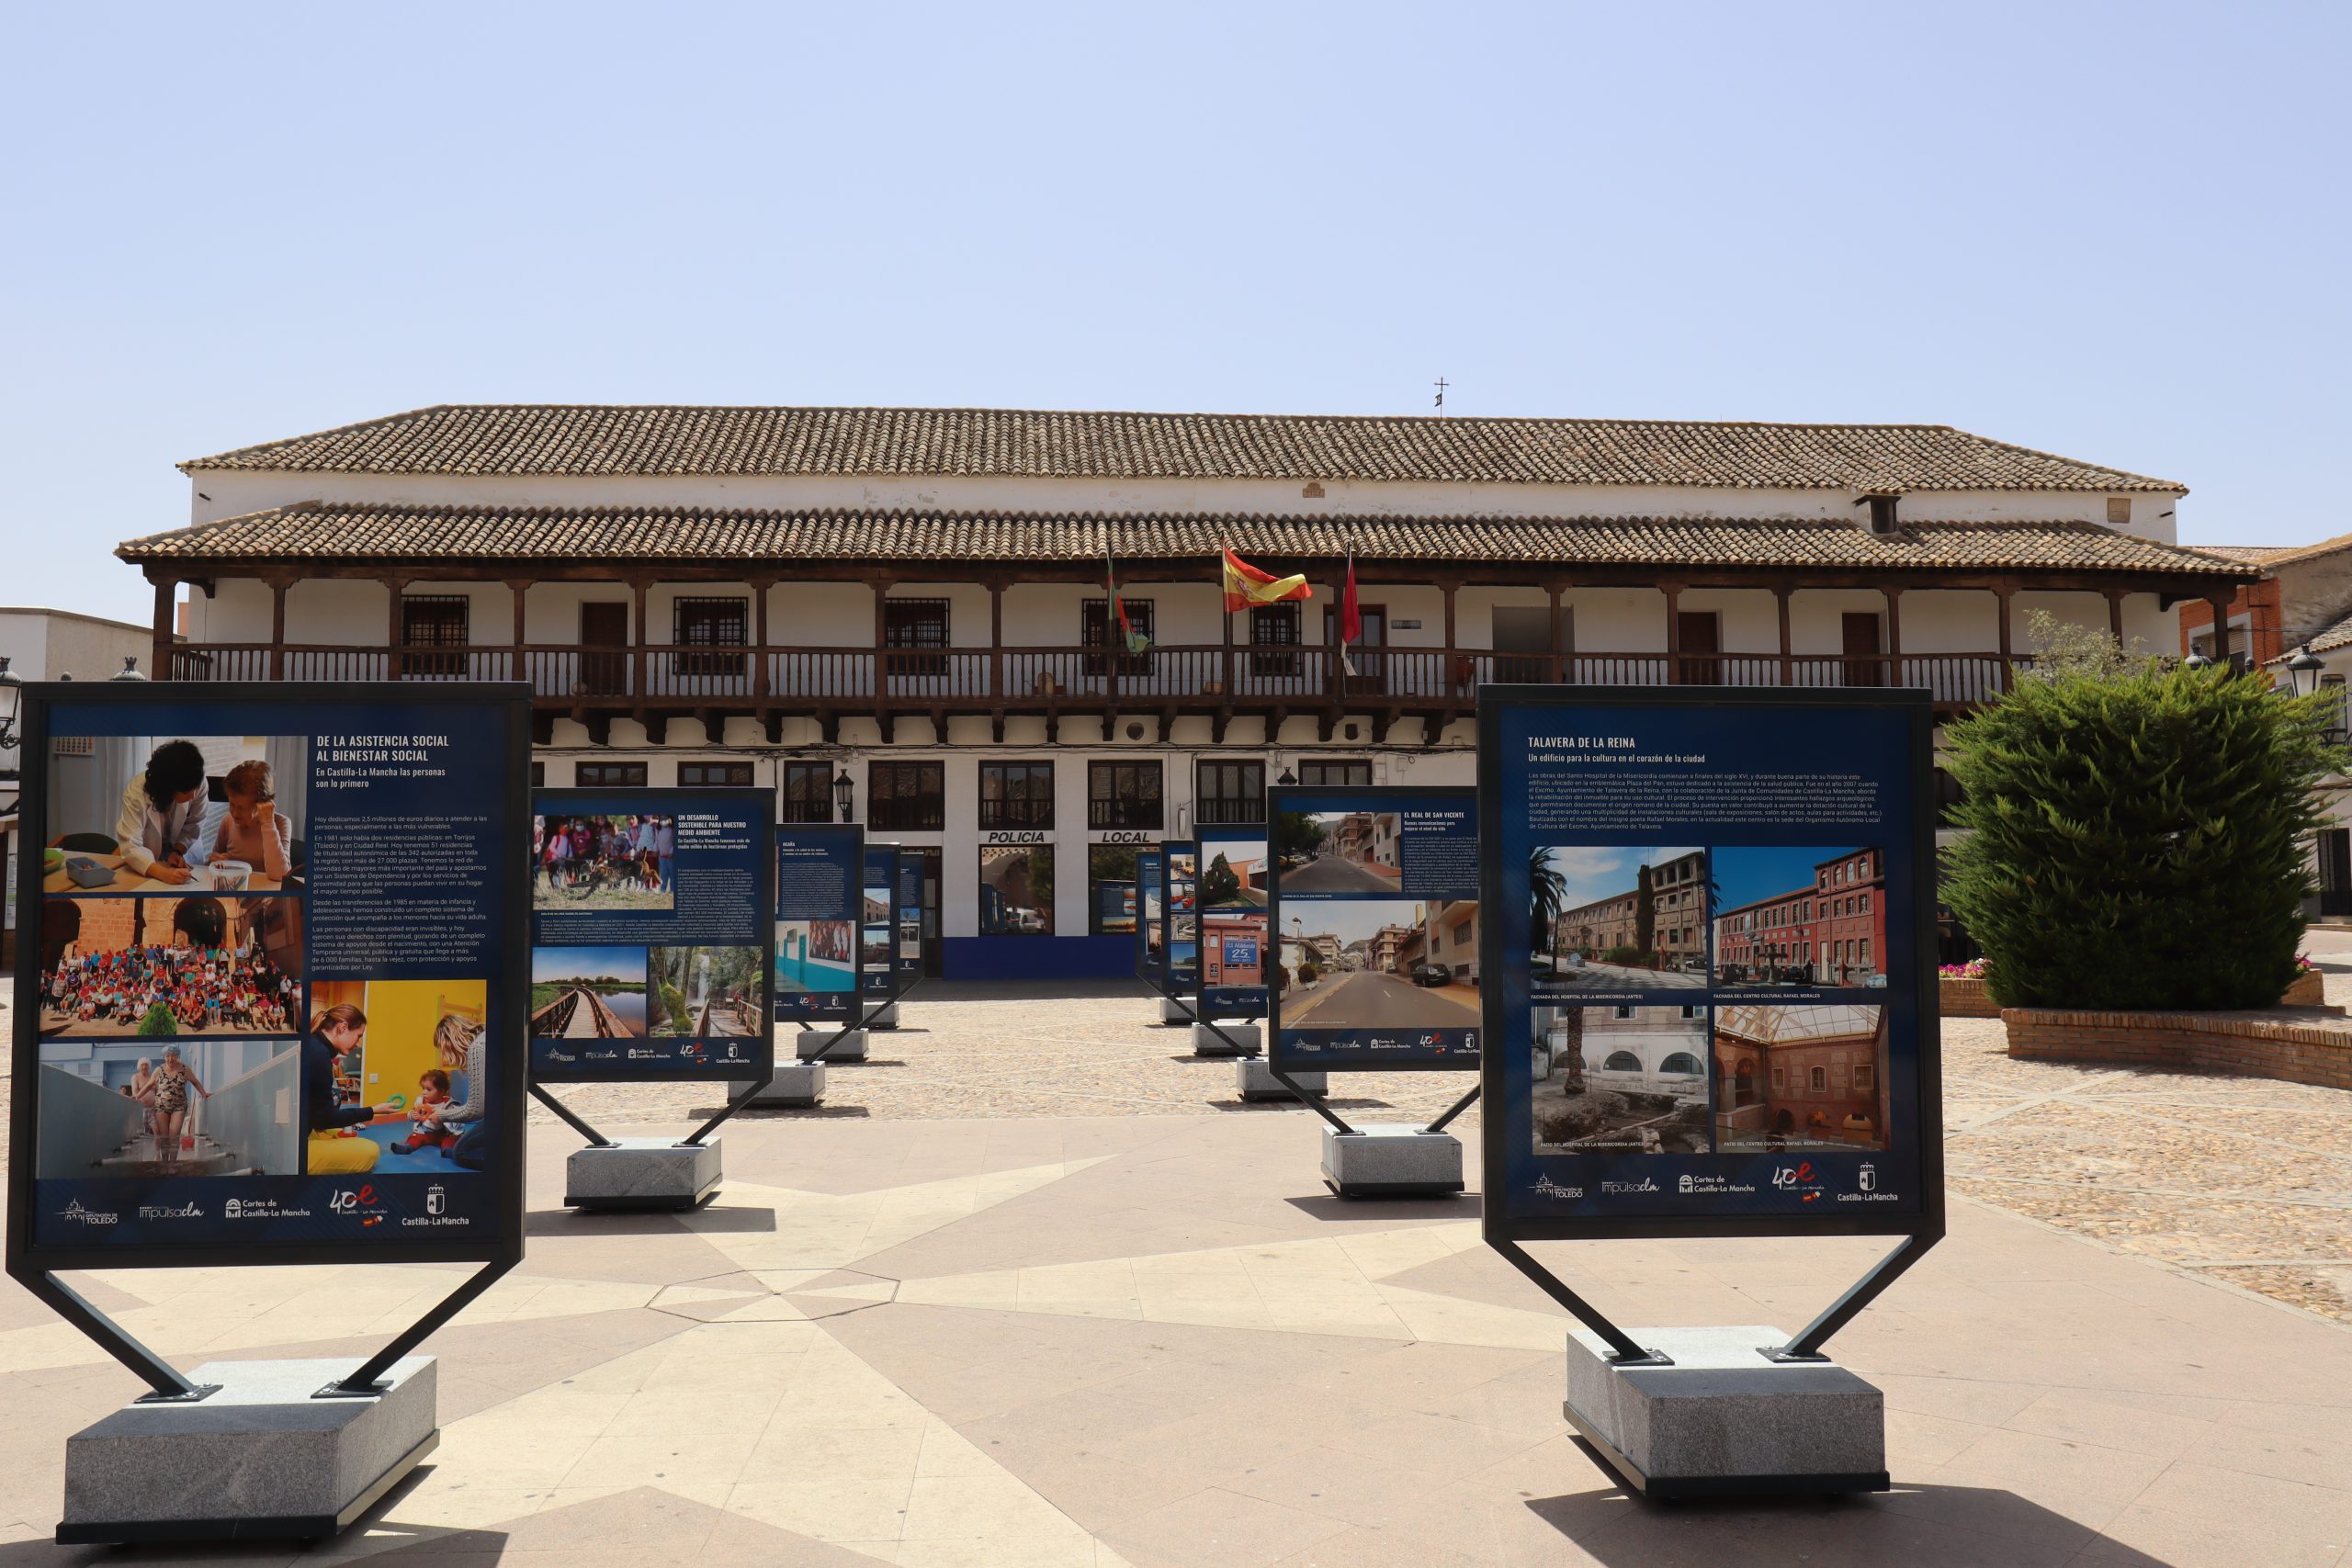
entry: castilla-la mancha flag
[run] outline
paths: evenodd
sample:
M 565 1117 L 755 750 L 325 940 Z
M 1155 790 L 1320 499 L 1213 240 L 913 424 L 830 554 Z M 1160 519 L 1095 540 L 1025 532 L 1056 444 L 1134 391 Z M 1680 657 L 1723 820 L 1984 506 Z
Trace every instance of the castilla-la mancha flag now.
M 1227 613 L 1279 602 L 1309 600 L 1313 596 L 1303 574 L 1278 578 L 1241 560 L 1229 548 L 1223 552 L 1223 581 L 1225 609 Z

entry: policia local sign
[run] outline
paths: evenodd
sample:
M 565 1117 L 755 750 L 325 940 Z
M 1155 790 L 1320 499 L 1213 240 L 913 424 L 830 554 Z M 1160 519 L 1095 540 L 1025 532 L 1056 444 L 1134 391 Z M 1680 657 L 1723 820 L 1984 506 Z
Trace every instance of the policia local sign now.
M 1483 687 L 1479 705 L 1480 863 L 1484 909 L 1484 1141 L 1487 1235 L 1498 1241 L 1626 1235 L 1845 1233 L 1939 1236 L 1942 1227 L 1941 1135 L 1933 969 L 1932 710 L 1926 693 L 1837 691 L 1815 694 Z
M 9 1271 L 22 1278 L 58 1269 L 375 1260 L 515 1262 L 521 1255 L 526 975 L 527 687 L 48 684 L 27 690 L 23 752 L 27 838 L 54 848 L 21 856 L 8 1219 Z
M 683 789 L 541 790 L 533 796 L 532 863 L 531 1073 L 537 1083 L 766 1079 L 773 1072 L 775 824 L 772 795 L 762 790 Z

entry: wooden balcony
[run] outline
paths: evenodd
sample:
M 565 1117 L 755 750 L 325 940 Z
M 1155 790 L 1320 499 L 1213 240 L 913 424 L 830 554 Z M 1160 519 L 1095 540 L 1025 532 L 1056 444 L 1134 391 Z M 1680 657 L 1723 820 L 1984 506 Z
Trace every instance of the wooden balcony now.
M 1369 716 L 1377 741 L 1401 716 L 1442 721 L 1470 714 L 1481 683 L 1724 686 L 1745 688 L 1925 687 L 1945 712 L 1962 711 L 2003 693 L 2030 658 L 1977 652 L 1879 655 L 1744 653 L 1532 653 L 1442 648 L 1353 648 L 1345 669 L 1337 649 L 1324 646 L 1168 646 L 1133 654 L 1087 647 L 935 649 L 493 646 L 443 648 L 201 642 L 173 647 L 168 676 L 180 681 L 526 681 L 534 688 L 543 737 L 556 716 L 581 718 L 600 739 L 611 716 L 635 716 L 658 730 L 671 716 L 701 716 L 708 726 L 729 715 L 760 716 L 773 737 L 783 716 L 815 717 L 831 739 L 842 716 L 877 716 L 888 738 L 898 716 L 989 716 L 1044 715 L 1052 737 L 1065 714 L 1209 715 L 1218 739 L 1235 714 L 1316 717 L 1325 737 L 1342 714 Z

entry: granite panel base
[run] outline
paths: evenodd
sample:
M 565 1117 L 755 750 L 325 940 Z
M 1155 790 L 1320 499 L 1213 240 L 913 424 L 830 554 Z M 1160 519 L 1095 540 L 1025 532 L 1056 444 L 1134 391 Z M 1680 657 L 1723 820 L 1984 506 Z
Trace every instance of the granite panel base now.
M 835 1032 L 825 1030 L 804 1032 L 796 1040 L 796 1055 L 804 1062 L 820 1058 L 828 1062 L 867 1060 L 869 1036 L 866 1029 L 851 1029 L 835 1038 Z
M 412 1356 L 395 1363 L 377 1397 L 313 1397 L 320 1390 L 357 1369 L 357 1359 L 215 1362 L 197 1368 L 190 1379 L 220 1389 L 197 1403 L 131 1404 L 67 1438 L 63 1513 L 55 1536 L 61 1544 L 223 1540 L 324 1540 L 339 1533 L 396 1484 L 437 1443 L 435 1360 Z
M 1295 1101 L 1296 1098 L 1292 1089 L 1275 1077 L 1272 1066 L 1262 1056 L 1240 1058 L 1235 1063 L 1238 1097 L 1245 1101 Z M 1299 1089 L 1317 1094 L 1327 1092 L 1328 1076 L 1322 1071 L 1295 1070 L 1287 1075 Z
M 773 1077 L 753 1093 L 746 1103 L 752 1108 L 808 1108 L 819 1104 L 826 1089 L 826 1065 L 820 1062 L 776 1063 Z M 728 1085 L 729 1100 L 739 1098 L 752 1086 L 749 1080 L 737 1080 Z
M 866 1027 L 871 1029 L 892 1030 L 899 1028 L 900 1021 L 898 1003 L 893 1001 L 868 1014 L 865 1021 Z
M 1670 1359 L 1671 1365 L 1620 1365 L 1610 1362 L 1608 1344 L 1588 1329 L 1568 1335 L 1566 1418 L 1631 1487 L 1658 1499 L 1887 1490 L 1882 1392 L 1847 1370 L 1826 1362 L 1781 1363 L 1768 1359 L 1763 1350 L 1784 1343 L 1789 1336 L 1770 1326 L 1628 1329 L 1631 1339 Z
M 592 1146 L 572 1152 L 567 1162 L 565 1204 L 583 1209 L 691 1209 L 710 1199 L 721 1179 L 720 1142 L 716 1139 L 698 1145 L 681 1144 L 673 1138 L 618 1138 L 609 1146 Z
M 1322 1170 L 1328 1185 L 1341 1197 L 1424 1196 L 1458 1194 L 1464 1190 L 1464 1145 L 1452 1133 L 1429 1133 L 1409 1124 L 1359 1125 L 1349 1134 L 1328 1129 L 1323 1133 Z
M 1189 1006 L 1176 998 L 1163 996 L 1159 1000 L 1159 1021 L 1163 1025 L 1181 1025 L 1192 1022 L 1194 1015 Z
M 1194 1055 L 1200 1057 L 1229 1057 L 1254 1055 L 1262 1050 L 1262 1030 L 1260 1024 L 1221 1021 L 1212 1029 L 1207 1023 L 1193 1023 L 1191 1033 Z

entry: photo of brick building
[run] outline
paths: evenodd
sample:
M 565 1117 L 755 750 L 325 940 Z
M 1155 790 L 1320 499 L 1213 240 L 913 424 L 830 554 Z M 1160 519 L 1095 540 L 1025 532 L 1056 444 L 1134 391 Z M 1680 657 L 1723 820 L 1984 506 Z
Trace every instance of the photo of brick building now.
M 1718 1004 L 1713 1018 L 1716 1147 L 1723 1151 L 1823 1147 L 1884 1149 L 1889 1118 L 1886 1014 L 1881 1006 Z
M 1883 852 L 1873 847 L 1826 848 L 1725 847 L 1713 851 L 1716 884 L 1722 902 L 1713 921 L 1713 978 L 1718 986 L 1880 987 L 1885 983 L 1887 919 Z
M 1537 946 L 1532 957 L 1536 976 L 1609 988 L 1695 987 L 1702 983 L 1706 961 L 1707 851 L 1689 848 L 1630 849 L 1555 849 L 1540 851 L 1531 871 L 1531 928 Z

